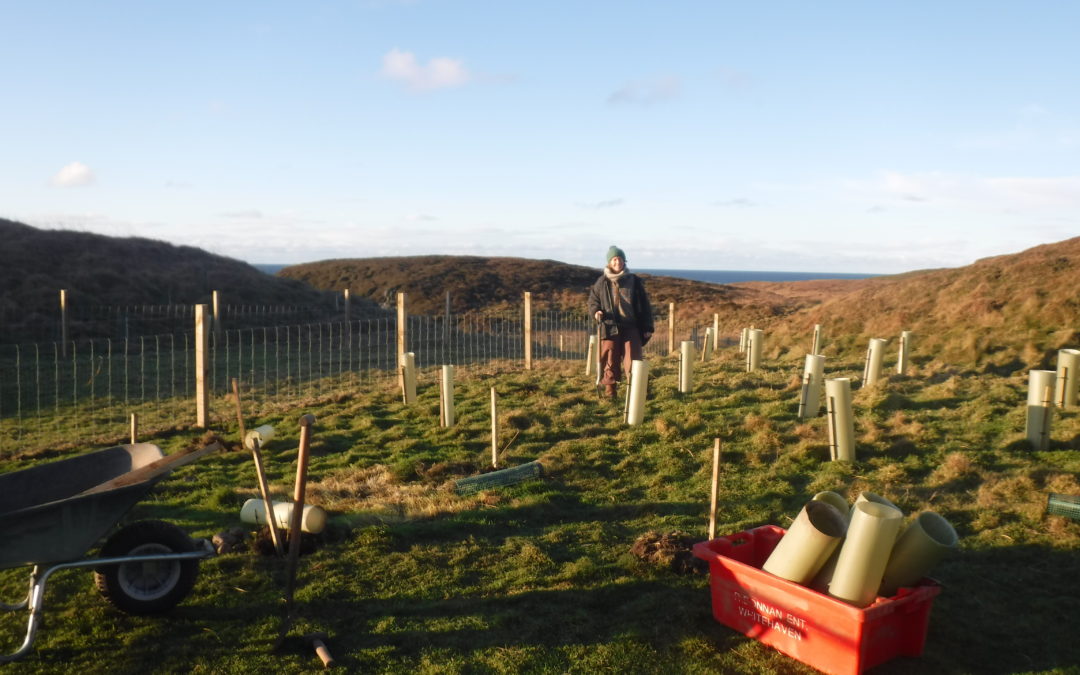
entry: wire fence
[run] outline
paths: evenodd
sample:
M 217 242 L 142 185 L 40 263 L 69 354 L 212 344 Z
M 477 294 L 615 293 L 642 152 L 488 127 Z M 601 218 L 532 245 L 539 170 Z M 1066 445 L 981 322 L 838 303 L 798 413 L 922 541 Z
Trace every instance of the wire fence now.
M 131 413 L 139 414 L 141 428 L 147 432 L 194 423 L 195 404 L 195 336 L 193 330 L 168 334 L 0 346 L 0 453 L 16 449 L 27 438 L 65 433 L 82 438 L 122 431 Z M 228 396 L 233 378 L 239 380 L 246 400 L 257 410 L 310 397 L 353 390 L 397 375 L 397 319 L 383 318 L 221 330 L 211 335 L 209 350 L 209 387 L 212 399 Z M 522 313 L 472 314 L 407 317 L 405 349 L 415 353 L 418 368 L 432 368 L 447 364 L 466 366 L 502 361 L 523 365 L 526 337 Z M 532 313 L 531 337 L 532 359 L 585 360 L 596 324 L 582 315 L 551 311 Z M 646 346 L 647 357 L 667 354 L 667 344 L 659 335 Z M 222 401 L 213 407 L 223 420 L 229 407 Z M 688 332 L 696 340 L 696 327 Z

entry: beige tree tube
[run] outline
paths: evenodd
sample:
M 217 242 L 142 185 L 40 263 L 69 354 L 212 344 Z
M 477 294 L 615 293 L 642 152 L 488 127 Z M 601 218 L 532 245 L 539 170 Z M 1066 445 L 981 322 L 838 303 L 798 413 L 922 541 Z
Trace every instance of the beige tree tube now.
M 707 361 L 711 358 L 715 341 L 714 337 L 715 333 L 713 327 L 706 327 L 703 343 L 701 361 Z
M 760 366 L 761 357 L 763 349 L 763 339 L 764 331 L 761 329 L 751 329 L 748 333 L 746 353 L 747 353 L 747 363 L 746 372 L 755 372 Z
M 1078 388 L 1080 370 L 1080 350 L 1074 349 L 1063 349 L 1058 351 L 1054 402 L 1060 408 L 1077 406 Z
M 454 365 L 442 365 L 441 391 L 443 418 L 443 426 L 448 427 L 454 426 L 456 418 L 454 399 Z
M 898 355 L 897 368 L 896 372 L 901 375 L 905 374 L 909 364 L 912 335 L 912 331 L 902 331 L 900 337 Z
M 318 506 L 307 504 L 303 507 L 301 519 L 301 531 L 317 534 L 324 530 L 327 519 L 327 515 L 324 509 Z M 242 522 L 257 525 L 267 525 L 265 501 L 261 499 L 248 499 L 242 506 L 240 516 Z M 280 502 L 274 501 L 272 503 L 275 520 L 279 529 L 285 530 L 290 527 L 293 504 L 288 502 Z
M 271 425 L 263 425 L 254 429 L 247 431 L 244 438 L 244 447 L 250 450 L 254 448 L 255 442 L 258 442 L 260 448 L 264 448 L 267 443 L 275 437 L 275 428 Z
M 854 513 L 857 504 L 868 502 L 880 504 L 894 508 L 902 515 L 902 511 L 887 499 L 874 493 L 863 491 L 857 498 L 854 504 L 849 506 L 844 498 L 833 492 L 825 492 L 816 494 L 814 499 L 818 499 L 818 495 L 823 495 L 822 499 L 830 500 L 839 508 L 844 508 L 845 518 L 849 523 Z M 839 554 L 839 549 L 837 549 L 820 571 L 811 584 L 813 588 L 826 593 L 834 572 Z
M 740 336 L 739 351 L 741 354 L 746 352 L 750 329 L 744 327 L 741 332 Z
M 883 574 L 902 522 L 902 515 L 896 508 L 872 502 L 858 502 L 848 527 L 847 535 L 841 547 L 832 578 L 829 584 L 829 595 L 859 607 L 865 607 L 873 601 L 881 584 Z
M 952 525 L 940 515 L 930 511 L 926 511 L 919 514 L 898 538 L 892 550 L 884 572 L 879 594 L 887 597 L 895 594 L 900 587 L 912 585 L 930 572 L 939 561 L 958 547 L 958 536 Z
M 596 335 L 590 335 L 589 338 L 586 358 L 585 375 L 588 376 L 593 374 L 593 368 L 598 366 L 598 344 Z
M 813 501 L 823 501 L 830 504 L 839 510 L 844 516 L 845 523 L 849 521 L 851 507 L 843 496 L 833 491 L 823 491 L 815 494 L 812 498 Z
M 822 393 L 824 386 L 824 365 L 825 357 L 817 354 L 807 354 L 805 359 L 802 388 L 801 386 L 798 414 L 799 419 L 804 419 L 816 417 L 820 410 Z
M 682 341 L 680 344 L 680 358 L 679 381 L 678 389 L 680 393 L 688 393 L 692 391 L 693 385 L 693 371 L 695 346 L 693 341 Z
M 851 382 L 849 378 L 834 378 L 825 381 L 828 424 L 831 456 L 831 460 L 855 461 L 854 438 L 854 421 L 852 407 Z
M 409 404 L 416 402 L 416 361 L 414 352 L 408 352 L 403 354 L 402 367 L 404 376 L 402 379 L 404 389 L 403 393 L 404 403 Z
M 1047 370 L 1030 370 L 1029 375 L 1029 386 L 1027 406 L 1026 438 L 1038 450 L 1048 449 L 1053 408 L 1053 392 L 1055 388 L 1056 372 Z
M 842 512 L 826 501 L 812 500 L 805 505 L 761 568 L 774 575 L 803 585 L 812 579 L 840 543 L 847 528 L 847 521 Z
M 881 376 L 885 347 L 887 340 L 879 338 L 872 338 L 869 342 L 864 369 L 862 386 L 866 387 L 873 386 L 880 380 Z
M 647 361 L 641 360 L 632 361 L 630 385 L 629 389 L 626 422 L 630 425 L 638 425 L 643 421 L 645 403 L 647 392 L 649 370 Z

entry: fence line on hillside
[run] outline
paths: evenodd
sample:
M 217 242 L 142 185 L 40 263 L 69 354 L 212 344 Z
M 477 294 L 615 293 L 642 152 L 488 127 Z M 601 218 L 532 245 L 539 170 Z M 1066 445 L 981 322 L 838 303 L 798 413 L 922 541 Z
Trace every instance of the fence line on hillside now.
M 140 427 L 146 432 L 194 422 L 195 371 L 195 334 L 190 331 L 119 339 L 107 338 L 0 346 L 0 453 L 15 448 L 29 435 L 67 429 L 74 435 L 91 435 L 105 428 L 121 429 L 131 412 L 140 412 Z M 241 383 L 245 399 L 259 409 L 276 404 L 286 405 L 306 397 L 353 390 L 397 377 L 397 325 L 393 318 L 381 318 L 230 329 L 217 332 L 210 339 L 209 390 L 218 400 L 228 395 L 233 377 Z M 501 361 L 523 363 L 525 332 L 520 312 L 406 317 L 407 349 L 415 353 L 418 368 L 433 368 L 446 364 L 468 366 Z M 553 311 L 533 312 L 530 331 L 533 359 L 581 360 L 584 365 L 590 335 L 595 334 L 595 323 L 582 315 Z M 658 336 L 645 348 L 648 357 L 668 354 L 665 340 Z M 227 421 L 226 406 L 218 402 L 213 409 L 219 420 Z

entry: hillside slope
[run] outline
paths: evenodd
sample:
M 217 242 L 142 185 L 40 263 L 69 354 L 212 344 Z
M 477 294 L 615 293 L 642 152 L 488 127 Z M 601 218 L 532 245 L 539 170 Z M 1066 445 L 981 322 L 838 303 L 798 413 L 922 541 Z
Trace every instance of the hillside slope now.
M 902 330 L 914 330 L 919 349 L 944 360 L 1008 372 L 1022 368 L 1050 367 L 1059 348 L 1077 347 L 1080 340 L 1080 302 L 1076 290 L 1080 285 L 1080 237 L 1040 246 L 1018 253 L 981 259 L 966 267 L 931 270 L 863 280 L 849 290 L 835 294 L 788 317 L 784 323 L 772 323 L 773 333 L 782 341 L 790 339 L 808 342 L 799 336 L 809 334 L 814 324 L 821 324 L 837 349 L 865 349 L 867 337 L 896 338 Z
M 67 289 L 74 314 L 93 306 L 154 305 L 209 303 L 212 290 L 218 290 L 226 304 L 261 305 L 320 305 L 329 302 L 324 294 L 300 282 L 270 276 L 241 261 L 213 254 L 200 249 L 141 238 L 118 238 L 83 232 L 43 230 L 0 218 L 0 304 L 0 342 L 33 339 L 53 339 L 42 331 L 50 331 L 57 315 L 59 289 Z
M 502 257 L 452 256 L 424 256 L 327 260 L 288 267 L 278 272 L 280 276 L 303 281 L 317 288 L 337 291 L 348 287 L 352 294 L 367 297 L 387 307 L 393 306 L 398 291 L 407 293 L 410 314 L 431 314 L 444 312 L 447 291 L 453 312 L 516 310 L 521 306 L 523 292 L 530 291 L 535 308 L 583 312 L 589 288 L 601 273 L 599 269 L 553 261 Z M 772 291 L 713 284 L 642 273 L 652 304 L 664 313 L 669 302 L 678 302 L 678 314 L 684 317 L 711 318 L 713 312 L 720 312 L 725 321 L 735 316 L 758 317 L 778 316 L 809 305 L 804 299 L 782 297 Z

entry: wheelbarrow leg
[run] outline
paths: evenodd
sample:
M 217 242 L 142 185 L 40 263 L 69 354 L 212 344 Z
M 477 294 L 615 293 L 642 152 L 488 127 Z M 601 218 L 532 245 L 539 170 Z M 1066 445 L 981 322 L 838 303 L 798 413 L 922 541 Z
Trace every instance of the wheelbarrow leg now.
M 0 655 L 0 663 L 12 662 L 25 656 L 30 652 L 41 620 L 45 583 L 50 575 L 56 568 L 51 568 L 42 573 L 39 567 L 35 566 L 31 574 L 30 589 L 27 600 L 21 604 L 29 609 L 29 616 L 26 635 L 22 644 L 15 652 L 5 655 Z

